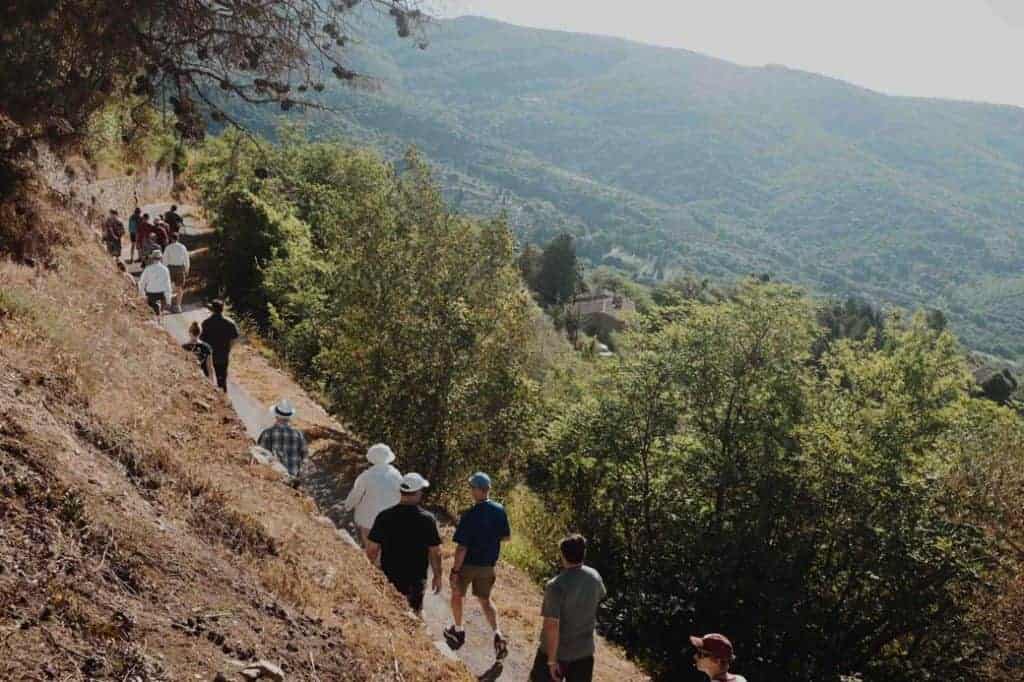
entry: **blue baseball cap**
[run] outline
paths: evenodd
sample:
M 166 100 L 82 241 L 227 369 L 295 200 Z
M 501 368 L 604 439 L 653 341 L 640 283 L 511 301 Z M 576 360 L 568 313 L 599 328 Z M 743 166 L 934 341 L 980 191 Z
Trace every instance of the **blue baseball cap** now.
M 475 472 L 469 479 L 469 483 L 471 487 L 481 489 L 489 489 L 491 486 L 491 479 L 485 472 Z

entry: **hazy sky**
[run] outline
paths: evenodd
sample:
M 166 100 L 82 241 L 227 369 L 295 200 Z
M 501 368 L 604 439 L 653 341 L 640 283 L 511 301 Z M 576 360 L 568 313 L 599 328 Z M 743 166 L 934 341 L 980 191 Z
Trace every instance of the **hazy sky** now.
M 955 98 L 1024 105 L 1024 0 L 446 0 L 450 13 L 484 15 L 523 25 L 619 36 L 653 44 L 685 48 L 748 65 L 779 64 L 833 76 L 888 93 Z

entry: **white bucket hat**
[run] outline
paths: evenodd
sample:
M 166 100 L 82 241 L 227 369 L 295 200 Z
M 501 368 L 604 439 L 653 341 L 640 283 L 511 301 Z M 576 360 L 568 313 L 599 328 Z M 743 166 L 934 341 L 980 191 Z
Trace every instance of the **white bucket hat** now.
M 271 411 L 274 416 L 279 418 L 290 419 L 295 415 L 295 408 L 287 398 L 281 400 L 276 404 L 272 406 Z
M 380 443 L 372 446 L 368 449 L 366 457 L 369 462 L 375 465 L 379 465 L 388 464 L 394 461 L 396 457 L 391 448 L 387 444 Z
M 413 472 L 404 475 L 400 487 L 400 492 L 409 494 L 414 493 L 429 487 L 429 482 L 424 477 L 417 473 Z

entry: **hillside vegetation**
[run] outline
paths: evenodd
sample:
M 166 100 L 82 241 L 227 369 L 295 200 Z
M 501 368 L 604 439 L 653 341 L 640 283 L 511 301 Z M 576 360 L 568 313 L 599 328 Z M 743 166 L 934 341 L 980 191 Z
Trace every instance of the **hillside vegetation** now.
M 1007 358 L 1024 357 L 1024 319 L 1015 303 L 1024 292 L 1021 218 L 1024 199 L 1024 113 L 1017 108 L 885 96 L 832 79 L 778 67 L 746 68 L 686 51 L 656 48 L 609 38 L 527 29 L 473 17 L 432 25 L 426 51 L 392 37 L 372 20 L 365 27 L 366 42 L 352 51 L 360 69 L 377 77 L 376 88 L 352 90 L 327 77 L 326 101 L 338 111 L 305 113 L 315 136 L 342 135 L 377 145 L 395 159 L 414 144 L 436 165 L 447 196 L 457 209 L 487 215 L 504 210 L 519 233 L 539 243 L 566 229 L 579 235 L 579 251 L 594 264 L 611 263 L 645 279 L 658 280 L 689 272 L 728 280 L 759 271 L 827 293 L 859 296 L 876 303 L 943 309 L 969 346 Z M 268 131 L 273 127 L 273 112 L 236 109 L 242 118 Z
M 162 328 L 154 327 L 133 286 L 114 267 L 79 215 L 40 205 L 52 226 L 78 245 L 55 250 L 55 269 L 43 271 L 7 262 L 0 264 L 0 567 L 0 646 L 6 679 L 24 679 L 211 680 L 219 673 L 233 680 L 246 663 L 262 657 L 284 668 L 289 679 L 467 681 L 465 670 L 439 657 L 419 624 L 361 552 L 342 541 L 332 526 L 319 523 L 311 500 L 248 464 L 249 439 L 232 411 Z
M 552 574 L 551 551 L 562 531 L 581 530 L 591 541 L 590 561 L 604 576 L 610 593 L 600 617 L 601 630 L 639 659 L 659 680 L 695 680 L 687 633 L 726 630 L 741 643 L 742 671 L 754 678 L 812 680 L 858 675 L 876 682 L 947 676 L 962 680 L 1020 679 L 1024 640 L 1003 625 L 1020 609 L 1024 495 L 1024 429 L 1015 411 L 974 396 L 964 353 L 940 316 L 885 317 L 869 307 L 824 305 L 789 287 L 752 278 L 717 289 L 685 282 L 655 288 L 630 331 L 615 338 L 617 359 L 559 349 L 533 315 L 506 225 L 455 214 L 439 200 L 436 180 L 414 154 L 395 169 L 368 150 L 285 135 L 280 145 L 264 145 L 232 132 L 201 147 L 191 172 L 217 227 L 219 287 L 244 311 L 261 321 L 271 343 L 302 378 L 328 398 L 330 409 L 368 439 L 396 443 L 405 460 L 438 482 L 432 498 L 455 510 L 460 479 L 479 466 L 489 470 L 508 499 L 516 525 L 516 560 L 539 577 Z M 557 239 L 537 256 L 575 287 L 571 244 Z

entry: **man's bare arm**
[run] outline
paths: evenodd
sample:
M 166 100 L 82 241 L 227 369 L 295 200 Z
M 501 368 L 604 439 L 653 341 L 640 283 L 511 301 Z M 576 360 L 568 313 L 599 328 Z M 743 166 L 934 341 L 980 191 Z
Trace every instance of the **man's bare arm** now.
M 545 617 L 543 622 L 542 631 L 542 638 L 544 645 L 548 665 L 550 671 L 551 665 L 557 665 L 557 656 L 559 636 L 559 619 L 555 618 Z
M 458 545 L 455 553 L 452 570 L 455 572 L 460 571 L 468 551 L 468 548 L 463 545 Z
M 370 540 L 368 540 L 366 548 L 366 554 L 372 564 L 376 564 L 377 558 L 379 557 L 381 548 L 379 544 Z
M 429 547 L 429 559 L 433 576 L 433 589 L 435 593 L 440 593 L 442 586 L 442 558 L 440 546 Z

